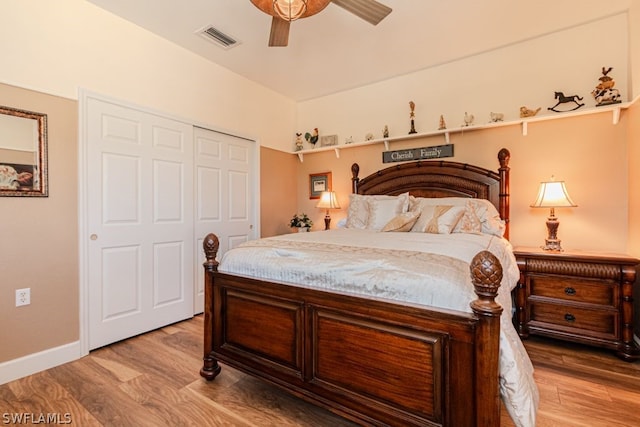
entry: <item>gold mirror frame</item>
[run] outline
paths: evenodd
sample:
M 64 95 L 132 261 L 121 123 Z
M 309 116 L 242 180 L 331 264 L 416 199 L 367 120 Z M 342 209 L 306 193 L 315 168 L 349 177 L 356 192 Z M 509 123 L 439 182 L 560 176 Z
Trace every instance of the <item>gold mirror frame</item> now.
M 47 134 L 47 115 L 8 107 L 0 106 L 0 196 L 37 197 L 48 197 Z

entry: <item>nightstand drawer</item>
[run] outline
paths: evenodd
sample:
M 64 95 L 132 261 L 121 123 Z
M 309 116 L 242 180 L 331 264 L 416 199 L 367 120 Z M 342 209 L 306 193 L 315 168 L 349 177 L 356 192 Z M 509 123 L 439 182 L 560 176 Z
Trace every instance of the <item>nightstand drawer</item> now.
M 580 278 L 572 278 L 559 276 L 539 275 L 531 274 L 529 277 L 530 295 L 539 296 L 577 302 L 594 304 L 612 307 L 616 307 L 619 300 L 618 293 L 618 286 L 614 283 L 601 280 L 592 280 Z
M 618 322 L 618 312 L 585 308 L 554 304 L 549 302 L 535 301 L 530 301 L 530 319 L 532 327 L 539 322 L 546 324 L 548 329 L 557 329 L 562 330 L 568 328 L 582 330 L 585 335 L 604 334 L 613 337 L 618 337 L 618 332 L 617 328 Z

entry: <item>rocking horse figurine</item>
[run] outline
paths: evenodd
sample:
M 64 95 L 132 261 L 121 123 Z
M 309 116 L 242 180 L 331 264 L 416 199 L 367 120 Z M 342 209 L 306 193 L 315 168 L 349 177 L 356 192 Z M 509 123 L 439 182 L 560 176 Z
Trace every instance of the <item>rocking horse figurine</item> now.
M 555 98 L 559 101 L 552 107 L 548 107 L 548 110 L 559 112 L 571 111 L 576 110 L 581 107 L 585 105 L 584 103 L 579 103 L 583 98 L 577 95 L 567 96 L 564 95 L 563 92 L 559 92 L 555 91 Z M 561 104 L 567 103 L 572 102 L 576 104 L 574 108 L 567 110 L 561 111 L 554 109 Z

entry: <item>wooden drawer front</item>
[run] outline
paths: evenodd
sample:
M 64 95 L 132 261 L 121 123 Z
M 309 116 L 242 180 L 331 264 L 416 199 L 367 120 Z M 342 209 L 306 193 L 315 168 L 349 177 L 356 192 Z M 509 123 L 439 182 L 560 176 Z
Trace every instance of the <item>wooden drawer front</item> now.
M 610 338 L 617 338 L 618 334 L 618 312 L 614 311 L 600 310 L 596 310 L 580 307 L 573 307 L 538 301 L 532 301 L 531 305 L 530 318 L 532 326 L 539 322 L 547 324 L 548 329 L 566 330 L 568 328 L 581 330 L 586 335 L 592 335 L 595 333 L 602 337 L 606 336 Z
M 618 305 L 618 287 L 614 282 L 602 280 L 593 280 L 558 276 L 536 275 L 531 274 L 529 278 L 530 295 L 586 303 L 601 305 L 616 308 Z

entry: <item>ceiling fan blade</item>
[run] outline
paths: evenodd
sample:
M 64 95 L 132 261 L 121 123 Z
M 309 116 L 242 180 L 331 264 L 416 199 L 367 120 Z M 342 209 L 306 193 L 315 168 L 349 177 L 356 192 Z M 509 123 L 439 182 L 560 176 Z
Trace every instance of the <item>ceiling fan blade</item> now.
M 376 25 L 390 13 L 392 9 L 374 0 L 332 0 L 333 3 L 339 6 L 372 24 Z
M 269 42 L 269 47 L 283 47 L 288 45 L 289 32 L 290 26 L 290 22 L 279 18 L 273 17 L 272 22 L 270 35 Z

